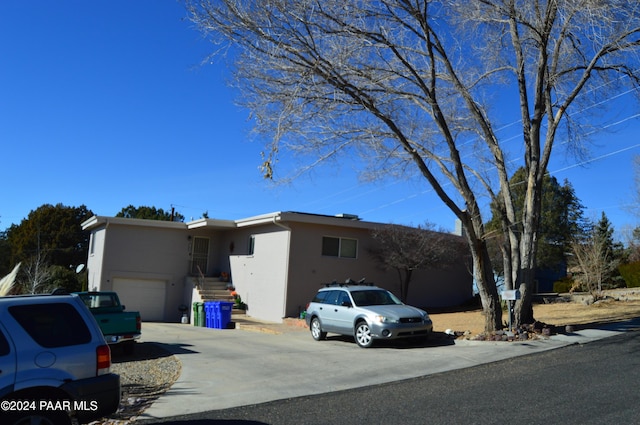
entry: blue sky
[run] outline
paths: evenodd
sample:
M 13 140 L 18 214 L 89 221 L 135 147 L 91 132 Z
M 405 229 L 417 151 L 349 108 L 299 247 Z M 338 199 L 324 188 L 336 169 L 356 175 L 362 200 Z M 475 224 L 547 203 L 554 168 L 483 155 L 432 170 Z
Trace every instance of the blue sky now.
M 351 213 L 369 221 L 419 224 L 427 220 L 447 229 L 454 229 L 454 218 L 423 180 L 360 183 L 354 170 L 348 167 L 326 166 L 287 185 L 275 187 L 263 179 L 259 171 L 261 144 L 248 142 L 248 113 L 233 104 L 237 94 L 225 85 L 228 71 L 224 63 L 200 65 L 212 48 L 186 19 L 182 3 L 172 0 L 105 1 L 0 1 L 0 158 L 0 230 L 17 223 L 42 204 L 85 205 L 96 214 L 111 216 L 130 204 L 154 206 L 168 210 L 173 206 L 189 220 L 207 211 L 210 218 L 237 219 L 274 211 L 299 211 L 323 214 Z M 566 177 L 573 185 L 589 216 L 598 218 L 604 210 L 618 231 L 639 221 L 626 207 L 634 193 L 633 156 L 640 154 L 640 120 L 634 119 L 612 126 L 608 132 L 594 136 L 590 162 L 581 166 L 575 158 L 560 155 L 548 169 L 562 182 Z M 631 109 L 620 114 L 620 121 L 634 114 Z

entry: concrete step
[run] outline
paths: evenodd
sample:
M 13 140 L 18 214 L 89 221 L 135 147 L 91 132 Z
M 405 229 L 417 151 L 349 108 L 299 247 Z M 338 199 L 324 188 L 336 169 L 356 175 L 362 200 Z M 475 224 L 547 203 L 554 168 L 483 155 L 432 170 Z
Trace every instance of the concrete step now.
M 227 290 L 227 286 L 229 282 L 205 280 L 205 281 L 201 283 L 201 289 L 208 290 Z
M 210 289 L 206 289 L 204 290 L 199 290 L 199 294 L 200 293 L 202 297 L 215 298 L 227 299 L 229 298 L 233 299 L 233 297 L 230 292 L 231 291 L 215 289 L 211 290 Z

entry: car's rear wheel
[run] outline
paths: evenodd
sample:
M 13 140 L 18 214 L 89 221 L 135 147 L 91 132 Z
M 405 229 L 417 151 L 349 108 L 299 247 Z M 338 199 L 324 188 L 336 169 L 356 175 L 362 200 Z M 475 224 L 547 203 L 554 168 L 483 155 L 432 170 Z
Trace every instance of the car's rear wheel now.
M 370 348 L 373 344 L 373 339 L 369 325 L 364 321 L 362 321 L 357 323 L 355 331 L 355 340 L 358 345 L 363 348 Z
M 311 321 L 310 326 L 310 330 L 313 338 L 317 341 L 324 340 L 326 337 L 327 333 L 323 331 L 322 330 L 320 320 L 316 317 L 314 317 Z

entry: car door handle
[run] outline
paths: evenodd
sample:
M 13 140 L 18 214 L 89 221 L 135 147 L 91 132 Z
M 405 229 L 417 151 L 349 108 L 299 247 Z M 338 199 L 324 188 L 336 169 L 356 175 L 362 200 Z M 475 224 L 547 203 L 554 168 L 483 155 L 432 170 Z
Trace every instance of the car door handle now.
M 334 308 L 334 312 L 338 312 L 338 311 L 337 307 L 335 310 Z
M 105 323 L 109 322 L 109 319 L 101 319 L 101 323 Z

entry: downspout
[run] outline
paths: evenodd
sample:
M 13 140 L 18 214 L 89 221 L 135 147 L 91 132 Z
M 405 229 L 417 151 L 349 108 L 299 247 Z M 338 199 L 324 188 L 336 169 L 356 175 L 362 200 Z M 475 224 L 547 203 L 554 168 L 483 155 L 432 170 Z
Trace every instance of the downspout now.
M 288 233 L 288 237 L 286 249 L 286 265 L 285 263 L 286 271 L 284 285 L 284 297 L 281 316 L 283 319 L 286 318 L 286 312 L 288 293 L 288 281 L 290 270 L 289 271 L 290 256 L 291 234 L 291 228 L 275 220 L 278 218 L 274 215 L 272 222 L 275 225 L 287 231 Z

